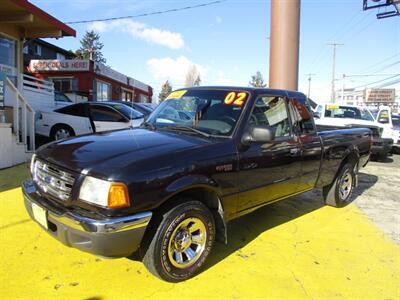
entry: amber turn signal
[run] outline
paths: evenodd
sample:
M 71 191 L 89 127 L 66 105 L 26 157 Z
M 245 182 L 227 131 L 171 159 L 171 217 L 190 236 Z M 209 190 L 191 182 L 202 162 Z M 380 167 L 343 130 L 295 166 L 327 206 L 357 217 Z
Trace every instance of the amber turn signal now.
M 127 187 L 125 184 L 119 183 L 112 183 L 109 190 L 108 201 L 108 208 L 117 208 L 128 207 L 130 204 L 129 196 Z

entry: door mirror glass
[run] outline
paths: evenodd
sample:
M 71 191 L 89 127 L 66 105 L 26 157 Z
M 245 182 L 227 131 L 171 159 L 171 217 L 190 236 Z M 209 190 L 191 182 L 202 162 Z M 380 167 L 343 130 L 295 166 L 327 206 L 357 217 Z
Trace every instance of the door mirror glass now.
M 249 128 L 243 136 L 242 139 L 243 144 L 260 143 L 266 143 L 272 141 L 274 138 L 274 133 L 272 129 L 272 128 L 265 126 L 261 125 L 257 125 Z
M 318 112 L 313 112 L 313 117 L 317 119 L 321 118 L 320 117 L 320 113 Z

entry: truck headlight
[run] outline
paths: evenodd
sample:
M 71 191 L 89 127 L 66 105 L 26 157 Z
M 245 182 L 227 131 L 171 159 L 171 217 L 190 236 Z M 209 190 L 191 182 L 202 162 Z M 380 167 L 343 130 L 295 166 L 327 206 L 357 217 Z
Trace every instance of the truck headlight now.
M 86 176 L 81 186 L 79 196 L 80 200 L 81 200 L 101 206 L 109 208 L 119 208 L 126 207 L 130 205 L 128 190 L 125 184 L 116 182 L 111 182 L 95 178 L 90 176 Z

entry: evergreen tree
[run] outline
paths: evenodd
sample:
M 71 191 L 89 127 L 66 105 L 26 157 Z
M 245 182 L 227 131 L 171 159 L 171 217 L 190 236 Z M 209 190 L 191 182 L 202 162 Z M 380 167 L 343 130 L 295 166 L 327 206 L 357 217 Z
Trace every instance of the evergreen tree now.
M 77 57 L 77 58 L 84 59 L 90 59 L 96 62 L 104 64 L 106 63 L 106 59 L 104 58 L 102 53 L 101 50 L 102 49 L 104 45 L 100 41 L 100 35 L 94 31 L 92 30 L 90 31 L 86 31 L 86 32 L 82 39 L 80 40 L 81 46 L 75 53 Z
M 267 87 L 267 85 L 264 81 L 263 77 L 260 71 L 257 71 L 256 74 L 251 76 L 251 81 L 249 83 L 250 86 L 254 87 L 258 87 L 262 88 Z
M 168 95 L 172 92 L 172 87 L 169 82 L 168 80 L 162 85 L 161 92 L 159 94 L 159 101 L 160 103 L 165 100 Z

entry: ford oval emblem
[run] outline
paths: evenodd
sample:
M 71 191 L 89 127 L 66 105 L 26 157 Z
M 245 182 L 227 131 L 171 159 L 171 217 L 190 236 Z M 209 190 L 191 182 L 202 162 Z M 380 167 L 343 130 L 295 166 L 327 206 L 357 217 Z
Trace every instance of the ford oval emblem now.
M 44 180 L 47 184 L 50 184 L 51 182 L 51 177 L 47 176 L 46 177 L 45 175 Z

